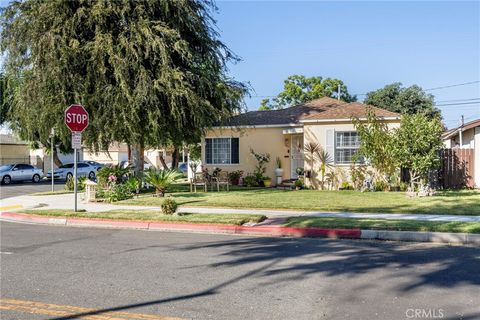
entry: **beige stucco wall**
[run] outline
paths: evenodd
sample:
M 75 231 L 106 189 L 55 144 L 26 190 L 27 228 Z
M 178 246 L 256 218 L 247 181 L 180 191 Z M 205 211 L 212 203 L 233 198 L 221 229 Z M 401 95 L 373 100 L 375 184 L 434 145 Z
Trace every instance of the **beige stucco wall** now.
M 2 164 L 13 163 L 17 163 L 22 162 L 29 163 L 30 153 L 30 148 L 26 145 L 19 145 L 0 144 L 0 157 Z
M 352 122 L 342 121 L 344 122 L 330 122 L 308 123 L 304 123 L 304 143 L 305 145 L 310 142 L 318 143 L 323 148 L 328 151 L 327 148 L 327 130 L 333 130 L 333 134 L 335 137 L 335 132 L 348 131 L 356 131 Z M 306 184 L 315 188 L 319 186 L 320 177 L 319 168 L 320 163 L 316 160 L 313 165 L 315 171 L 313 179 L 306 179 Z M 332 169 L 343 171 L 343 177 L 351 183 L 350 174 L 350 168 L 351 164 L 338 164 L 332 163 Z M 400 124 L 399 121 L 388 121 L 387 124 L 389 129 L 398 128 Z M 305 170 L 311 170 L 311 161 L 308 160 L 306 155 L 305 162 Z M 329 152 L 330 156 L 334 158 L 333 152 Z
M 287 128 L 276 127 L 274 128 L 250 128 L 234 129 L 230 128 L 220 129 L 213 129 L 207 132 L 204 138 L 214 138 L 239 137 L 239 164 L 222 165 L 220 164 L 205 164 L 205 139 L 202 140 L 202 162 L 210 171 L 217 167 L 225 171 L 244 170 L 244 175 L 252 174 L 257 163 L 250 153 L 250 148 L 259 153 L 270 153 L 271 161 L 267 165 L 266 175 L 272 178 L 273 185 L 274 181 L 275 160 L 277 156 L 280 157 L 284 171 L 283 175 L 283 179 L 290 179 L 290 167 L 289 148 L 290 144 L 289 135 L 284 135 L 282 130 Z

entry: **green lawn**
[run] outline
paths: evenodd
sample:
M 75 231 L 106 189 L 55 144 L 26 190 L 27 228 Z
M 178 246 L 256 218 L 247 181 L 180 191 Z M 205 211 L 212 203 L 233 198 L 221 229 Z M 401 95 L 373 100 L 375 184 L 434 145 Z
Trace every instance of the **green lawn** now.
M 433 197 L 415 198 L 407 198 L 404 192 L 369 192 L 363 193 L 355 191 L 330 191 L 302 190 L 298 191 L 271 189 L 243 189 L 238 187 L 229 192 L 203 192 L 191 193 L 182 191 L 186 187 L 175 186 L 175 190 L 171 194 L 179 205 L 237 208 L 263 208 L 278 209 L 311 210 L 338 212 L 346 211 L 351 212 L 392 213 L 437 214 L 462 215 L 480 215 L 480 192 L 470 190 L 460 191 L 444 191 Z M 164 199 L 153 197 L 143 197 L 119 202 L 119 204 L 144 205 L 159 206 Z
M 294 217 L 288 219 L 283 226 L 294 227 L 307 227 L 330 228 L 357 229 L 385 230 L 410 231 L 450 232 L 461 233 L 480 233 L 480 222 L 452 222 L 424 221 L 402 220 L 378 219 L 335 218 L 305 217 Z
M 262 215 L 232 214 L 198 214 L 182 213 L 182 215 L 165 215 L 158 211 L 149 210 L 147 211 L 120 210 L 115 210 L 103 212 L 76 212 L 69 210 L 52 209 L 50 210 L 26 210 L 27 213 L 32 214 L 59 217 L 79 217 L 88 218 L 109 219 L 132 220 L 137 220 L 160 221 L 167 222 L 190 223 L 211 223 L 237 225 L 241 225 L 248 222 L 258 223 L 266 219 L 266 217 Z

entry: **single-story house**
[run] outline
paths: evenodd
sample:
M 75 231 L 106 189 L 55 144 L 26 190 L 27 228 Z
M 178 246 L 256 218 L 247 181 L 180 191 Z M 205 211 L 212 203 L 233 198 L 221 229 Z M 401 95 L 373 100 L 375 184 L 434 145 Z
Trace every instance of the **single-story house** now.
M 473 149 L 473 173 L 469 173 L 473 176 L 474 185 L 476 188 L 480 188 L 480 119 L 476 119 L 456 128 L 450 129 L 443 133 L 442 137 L 444 144 L 445 148 L 450 149 Z
M 243 170 L 245 174 L 252 174 L 257 163 L 250 153 L 251 148 L 257 153 L 270 153 L 271 159 L 267 166 L 266 175 L 274 180 L 275 161 L 276 157 L 280 158 L 284 172 L 282 179 L 298 179 L 297 168 L 310 169 L 310 165 L 304 154 L 304 146 L 310 142 L 317 143 L 327 151 L 331 157 L 331 166 L 343 168 L 346 173 L 353 162 L 352 158 L 359 147 L 359 138 L 351 118 L 366 119 L 367 107 L 371 108 L 379 118 L 386 122 L 388 127 L 393 128 L 398 127 L 400 123 L 400 114 L 356 102 L 348 103 L 331 98 L 326 97 L 280 110 L 252 111 L 234 116 L 223 125 L 208 130 L 202 140 L 202 163 L 208 169 L 219 168 L 226 171 Z M 314 167 L 318 172 L 318 163 L 314 163 Z

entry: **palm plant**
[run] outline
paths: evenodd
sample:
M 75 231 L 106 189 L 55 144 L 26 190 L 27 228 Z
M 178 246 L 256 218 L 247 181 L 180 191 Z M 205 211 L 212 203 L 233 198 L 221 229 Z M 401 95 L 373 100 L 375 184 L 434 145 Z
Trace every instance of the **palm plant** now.
M 315 155 L 321 150 L 321 146 L 317 143 L 313 142 L 308 142 L 304 147 L 305 156 L 310 163 L 310 173 L 311 171 L 310 178 L 312 182 L 314 178 L 314 167 Z
M 324 190 L 325 175 L 327 168 L 332 168 L 331 161 L 332 163 L 332 158 L 330 154 L 322 148 L 321 148 L 315 153 L 316 157 L 320 163 L 321 181 L 321 189 Z
M 156 190 L 156 195 L 163 197 L 168 187 L 173 183 L 183 177 L 182 173 L 176 170 L 171 169 L 167 170 L 158 170 L 151 168 L 146 171 L 144 176 L 146 182 L 154 186 Z

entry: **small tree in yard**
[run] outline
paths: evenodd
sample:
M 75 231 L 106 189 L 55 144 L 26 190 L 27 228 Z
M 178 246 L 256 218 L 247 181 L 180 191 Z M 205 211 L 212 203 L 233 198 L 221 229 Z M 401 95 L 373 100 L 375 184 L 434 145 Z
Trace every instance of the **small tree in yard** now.
M 392 151 L 396 161 L 400 167 L 408 169 L 410 177 L 410 184 L 412 189 L 422 179 L 426 178 L 429 171 L 440 166 L 440 159 L 439 152 L 442 147 L 441 133 L 443 131 L 440 119 L 437 117 L 433 119 L 421 114 L 416 114 L 412 115 L 403 115 L 401 121 L 400 127 L 394 131 L 392 147 Z
M 181 178 L 183 174 L 178 171 L 174 170 L 162 170 L 148 169 L 145 174 L 145 181 L 155 187 L 157 195 L 163 197 L 168 187 L 173 183 Z
M 382 180 L 388 183 L 390 177 L 395 175 L 396 170 L 398 170 L 398 162 L 395 154 L 394 153 L 394 132 L 389 130 L 387 124 L 377 117 L 372 109 L 368 107 L 367 114 L 367 121 L 362 121 L 354 117 L 353 122 L 360 137 L 360 147 L 357 156 L 362 156 L 366 158 L 371 166 L 373 166 L 378 173 Z

